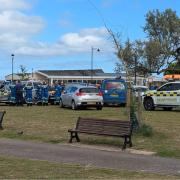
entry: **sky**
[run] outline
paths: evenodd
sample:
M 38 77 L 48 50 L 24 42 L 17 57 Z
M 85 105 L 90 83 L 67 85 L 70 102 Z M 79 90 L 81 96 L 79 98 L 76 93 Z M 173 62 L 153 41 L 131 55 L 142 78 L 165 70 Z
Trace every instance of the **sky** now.
M 28 72 L 34 72 L 38 70 L 65 70 L 69 69 L 73 70 L 84 69 L 91 69 L 91 63 L 92 47 L 93 49 L 93 68 L 103 69 L 105 73 L 114 71 L 115 64 L 118 60 L 115 54 L 115 50 L 114 45 L 105 27 L 105 25 L 113 31 L 121 34 L 122 42 L 128 38 L 132 41 L 138 39 L 145 39 L 146 37 L 143 31 L 143 27 L 145 24 L 145 16 L 148 11 L 158 9 L 162 12 L 169 7 L 176 12 L 179 17 L 180 15 L 180 0 L 0 0 L 0 79 L 4 79 L 5 75 L 12 74 L 12 54 L 14 54 L 13 65 L 14 74 L 20 72 L 20 67 L 21 65 L 25 66 Z M 99 47 L 100 51 L 96 51 Z

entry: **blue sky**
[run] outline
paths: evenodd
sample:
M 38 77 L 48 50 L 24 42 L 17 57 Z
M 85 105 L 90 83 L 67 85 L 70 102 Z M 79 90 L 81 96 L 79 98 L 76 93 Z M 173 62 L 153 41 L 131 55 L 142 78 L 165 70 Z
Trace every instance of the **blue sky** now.
M 99 48 L 100 52 L 94 51 L 94 68 L 101 68 L 106 72 L 113 72 L 115 65 L 118 60 L 114 54 L 115 51 L 111 40 L 104 26 L 104 21 L 109 28 L 116 32 L 120 32 L 123 40 L 130 38 L 130 40 L 141 39 L 145 38 L 142 28 L 145 23 L 145 15 L 149 10 L 158 9 L 161 11 L 170 8 L 177 12 L 177 15 L 180 16 L 180 0 L 0 0 L 0 70 L 0 79 L 4 79 L 4 75 L 11 74 L 11 53 L 15 54 L 14 61 L 14 71 L 15 73 L 19 71 L 19 66 L 24 65 L 29 72 L 41 69 L 51 70 L 54 69 L 58 70 L 63 69 L 91 69 L 91 47 Z

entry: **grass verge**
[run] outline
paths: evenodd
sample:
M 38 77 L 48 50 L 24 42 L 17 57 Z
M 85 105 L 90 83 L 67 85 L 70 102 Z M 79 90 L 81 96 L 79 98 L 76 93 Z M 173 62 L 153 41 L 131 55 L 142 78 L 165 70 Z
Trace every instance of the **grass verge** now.
M 94 109 L 80 110 L 76 111 L 66 108 L 61 109 L 57 106 L 46 106 L 18 107 L 0 106 L 0 110 L 6 110 L 6 114 L 3 122 L 4 130 L 0 132 L 0 137 L 19 139 L 28 140 L 39 141 L 53 143 L 64 143 L 68 142 L 69 136 L 67 129 L 74 127 L 75 124 L 79 116 L 86 117 L 107 118 L 110 119 L 119 119 L 123 120 L 128 118 L 125 113 L 125 108 L 121 107 L 105 107 L 102 111 L 98 111 Z M 151 136 L 144 136 L 141 134 L 133 134 L 133 148 L 141 150 L 154 151 L 160 156 L 173 157 L 180 158 L 180 119 L 179 121 L 180 110 L 168 111 L 143 111 L 143 115 L 144 123 L 152 127 L 153 132 Z M 100 137 L 94 136 L 81 136 L 80 134 L 81 143 L 86 144 L 104 145 L 117 146 L 122 147 L 123 140 L 119 138 Z
M 0 179 L 177 179 L 180 177 L 176 176 L 163 175 L 138 172 L 134 172 L 122 170 L 121 171 L 117 170 L 114 170 L 99 168 L 92 167 L 91 165 L 85 166 L 66 164 L 52 163 L 44 161 L 32 160 L 10 157 L 4 157 L 0 156 Z

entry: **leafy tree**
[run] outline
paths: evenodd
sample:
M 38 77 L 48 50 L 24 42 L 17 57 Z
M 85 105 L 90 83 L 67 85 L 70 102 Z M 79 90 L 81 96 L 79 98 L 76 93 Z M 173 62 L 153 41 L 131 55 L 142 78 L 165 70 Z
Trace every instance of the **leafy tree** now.
M 145 76 L 147 75 L 149 71 L 145 63 L 144 62 L 143 56 L 144 54 L 144 42 L 140 41 L 141 40 L 137 40 L 134 42 L 130 42 L 129 38 L 124 44 L 122 42 L 121 45 L 118 47 L 120 47 L 117 52 L 117 55 L 120 61 L 119 63 L 116 63 L 115 68 L 115 72 L 119 72 L 123 70 L 124 70 L 123 65 L 127 67 L 125 68 L 129 70 L 128 71 L 129 75 L 137 77 L 135 76 L 138 75 L 136 74 Z
M 146 23 L 144 27 L 144 31 L 147 35 L 148 39 L 148 42 L 146 42 L 145 51 L 145 57 L 147 58 L 147 62 L 149 67 L 151 71 L 155 71 L 159 74 L 165 66 L 166 64 L 166 68 L 172 61 L 177 60 L 177 55 L 176 51 L 177 49 L 180 45 L 180 19 L 176 14 L 176 12 L 171 10 L 172 9 L 166 9 L 163 13 L 158 10 L 149 11 L 146 15 Z

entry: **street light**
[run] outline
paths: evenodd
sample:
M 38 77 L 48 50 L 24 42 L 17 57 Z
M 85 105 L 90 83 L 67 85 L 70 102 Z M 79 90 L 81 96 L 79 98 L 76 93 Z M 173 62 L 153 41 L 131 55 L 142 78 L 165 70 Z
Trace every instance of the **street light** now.
M 95 51 L 100 52 L 100 49 L 98 48 L 91 47 L 91 84 L 93 80 L 93 60 L 94 50 L 97 50 Z
M 14 79 L 13 78 L 13 68 L 14 58 L 14 54 L 11 54 L 12 58 L 12 83 Z

